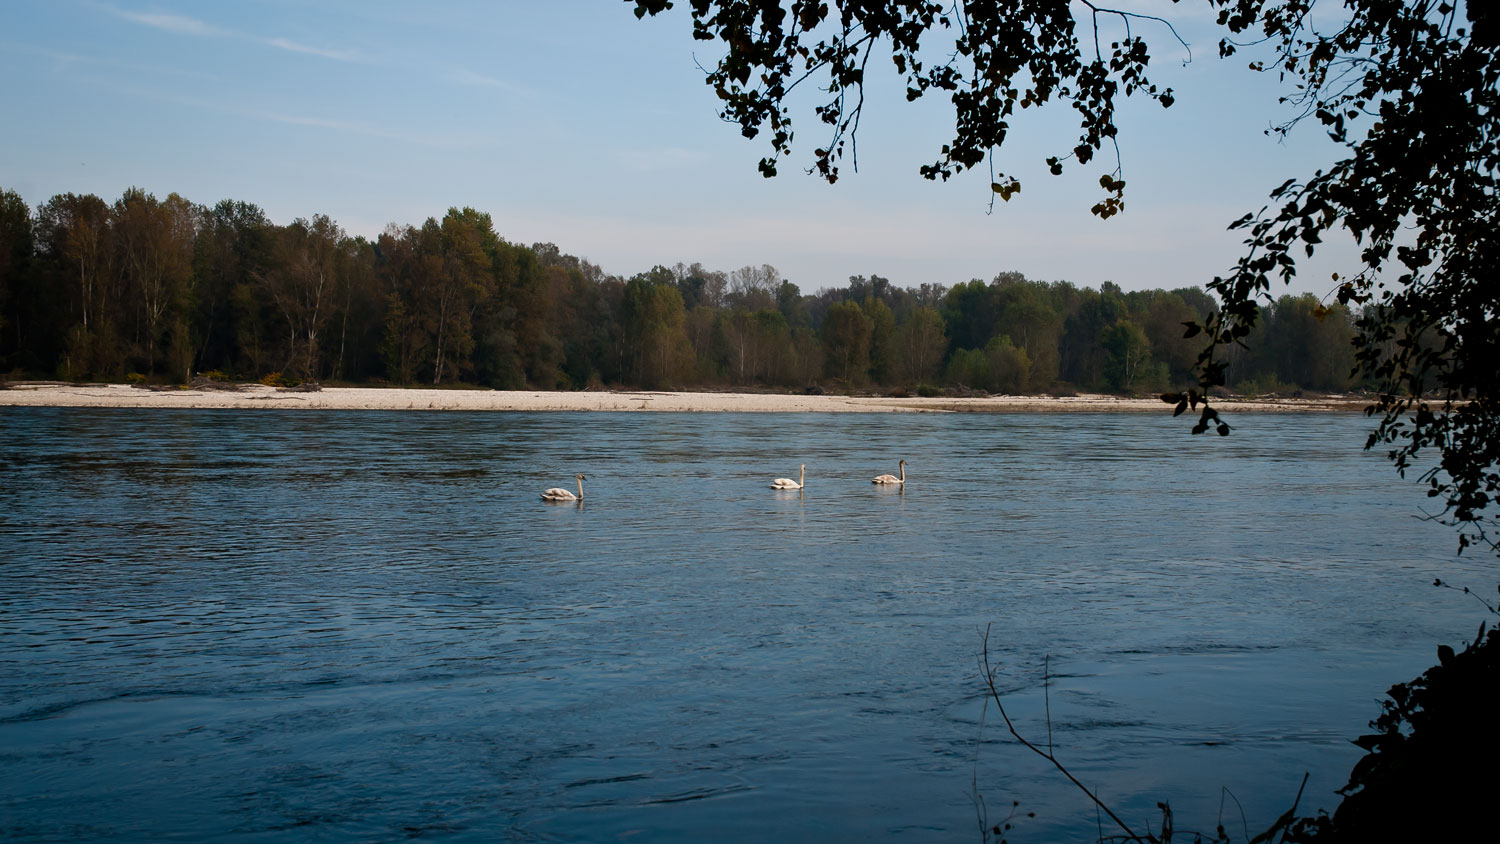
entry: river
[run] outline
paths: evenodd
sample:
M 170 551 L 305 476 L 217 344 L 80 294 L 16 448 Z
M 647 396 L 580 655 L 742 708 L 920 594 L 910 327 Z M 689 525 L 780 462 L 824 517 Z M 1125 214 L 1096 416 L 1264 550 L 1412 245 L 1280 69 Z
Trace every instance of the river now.
M 1191 437 L 1183 420 L 1143 414 L 958 415 L 171 411 L 2 408 L 0 425 L 0 837 L 22 841 L 703 841 L 979 840 L 980 817 L 997 823 L 1020 801 L 1010 842 L 1084 840 L 1098 834 L 1083 796 L 1006 735 L 978 666 L 985 640 L 1007 711 L 1135 826 L 1156 825 L 1156 801 L 1171 800 L 1180 830 L 1226 828 L 1256 834 L 1288 806 L 1309 771 L 1303 809 L 1332 808 L 1383 690 L 1432 664 L 1436 645 L 1470 638 L 1484 615 L 1470 597 L 1431 587 L 1434 577 L 1482 587 L 1493 579 L 1484 555 L 1457 557 L 1451 530 L 1416 518 L 1427 499 L 1362 443 L 1370 421 L 1353 414 L 1237 415 L 1232 437 Z M 583 505 L 541 503 L 543 487 L 571 487 L 585 473 Z M 904 491 L 870 484 L 908 460 Z M 768 488 L 807 464 L 803 492 Z

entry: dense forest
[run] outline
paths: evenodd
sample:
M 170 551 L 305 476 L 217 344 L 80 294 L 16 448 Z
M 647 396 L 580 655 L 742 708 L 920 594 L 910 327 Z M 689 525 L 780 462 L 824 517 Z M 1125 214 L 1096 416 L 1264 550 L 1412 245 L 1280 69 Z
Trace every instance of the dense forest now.
M 500 238 L 486 213 L 456 208 L 419 226 L 391 224 L 375 241 L 349 235 L 325 215 L 277 226 L 254 204 L 228 200 L 209 207 L 132 188 L 112 204 L 94 195 L 59 194 L 34 210 L 15 192 L 0 190 L 0 370 L 11 377 L 182 382 L 198 374 L 271 383 L 362 382 L 545 389 L 738 387 L 987 391 L 1014 394 L 1080 390 L 1143 393 L 1191 383 L 1202 339 L 1186 339 L 1183 324 L 1211 313 L 1215 302 L 1200 288 L 1125 292 L 1107 281 L 1097 290 L 1004 272 L 987 281 L 897 287 L 878 275 L 850 277 L 846 287 L 806 293 L 768 264 L 724 272 L 682 262 L 623 279 L 547 243 L 524 246 Z M 1353 316 L 1341 305 L 1324 306 L 1312 296 L 1284 297 L 1265 307 L 1256 331 L 1230 361 L 1228 385 L 1241 392 L 1340 391 L 1351 387 Z

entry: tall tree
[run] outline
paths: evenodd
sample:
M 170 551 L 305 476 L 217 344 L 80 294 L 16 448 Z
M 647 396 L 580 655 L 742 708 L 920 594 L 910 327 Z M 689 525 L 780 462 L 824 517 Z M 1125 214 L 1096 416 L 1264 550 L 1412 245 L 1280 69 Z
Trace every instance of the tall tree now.
M 632 374 L 634 382 L 650 387 L 675 384 L 691 359 L 691 348 L 685 332 L 685 316 L 681 295 L 674 283 L 664 280 L 655 280 L 643 275 L 632 278 L 625 286 L 622 314 L 626 341 L 633 350 Z
M 197 230 L 198 209 L 174 192 L 162 201 L 141 189 L 132 187 L 115 204 L 117 239 L 122 270 L 137 303 L 136 338 L 145 348 L 145 362 L 148 375 L 155 372 L 158 348 L 166 340 L 172 353 L 173 370 L 187 376 L 186 369 L 191 363 L 192 343 L 183 323 L 183 312 L 189 303 L 193 253 Z
M 1185 326 L 1195 323 L 1207 314 L 1196 311 L 1178 292 L 1159 292 L 1152 296 L 1141 321 L 1141 326 L 1145 332 L 1154 356 L 1168 367 L 1168 375 L 1174 383 L 1182 384 L 1192 380 L 1196 361 L 1202 345 L 1201 341 L 1185 337 Z
M 728 297 L 732 304 L 749 308 L 757 311 L 776 307 L 776 295 L 783 281 L 780 272 L 773 266 L 767 264 L 758 266 L 745 266 L 728 274 Z
M 437 227 L 433 225 L 418 229 L 409 225 L 403 227 L 391 224 L 377 240 L 378 268 L 386 294 L 383 352 L 389 376 L 398 383 L 407 384 L 415 380 L 431 349 L 431 332 L 425 316 L 431 296 L 430 292 L 441 269 L 441 256 L 435 238 Z
M 829 374 L 851 385 L 863 384 L 868 376 L 870 361 L 869 353 L 873 324 L 858 305 L 852 302 L 839 302 L 830 307 L 824 317 L 821 334 L 825 355 L 825 365 Z
M 1007 394 L 1023 394 L 1028 391 L 1032 363 L 1024 348 L 1016 346 L 1008 335 L 996 335 L 985 348 L 990 380 L 987 389 Z
M 1149 339 L 1143 329 L 1131 320 L 1122 318 L 1105 329 L 1100 335 L 1100 344 L 1106 355 L 1103 368 L 1104 378 L 1111 388 L 1119 392 L 1136 392 L 1151 360 Z
M 949 290 L 945 298 L 943 314 L 948 330 L 951 348 L 982 348 L 995 333 L 997 316 L 995 307 L 996 301 L 990 286 L 979 279 L 973 279 L 968 282 L 956 285 Z
M 1125 314 L 1124 304 L 1114 290 L 1096 292 L 1087 289 L 1081 296 L 1077 309 L 1064 320 L 1059 353 L 1061 377 L 1065 380 L 1082 387 L 1095 388 L 1102 384 L 1107 354 L 1103 341 L 1105 331 Z
M 881 296 L 887 289 L 883 287 L 874 291 L 862 302 L 862 308 L 871 325 L 870 350 L 870 376 L 876 384 L 890 384 L 894 379 L 897 349 L 895 315 Z M 878 282 L 886 282 L 877 276 Z
M 195 367 L 199 369 L 245 370 L 261 375 L 262 347 L 268 350 L 273 342 L 268 327 L 273 319 L 269 302 L 263 302 L 258 289 L 272 259 L 274 227 L 261 209 L 251 203 L 226 199 L 205 211 L 195 249 L 194 284 L 198 297 L 196 320 L 201 335 Z
M 493 260 L 499 245 L 489 214 L 466 207 L 462 209 L 450 208 L 439 225 L 440 264 L 433 289 L 431 322 L 434 340 L 433 384 L 441 383 L 445 376 L 455 375 L 462 369 L 474 347 L 472 328 L 473 315 L 483 301 L 493 293 Z
M 562 376 L 561 369 L 565 356 L 564 341 L 551 331 L 548 315 L 553 309 L 547 298 L 551 289 L 543 266 L 531 250 L 501 241 L 496 249 L 493 306 L 486 309 L 491 330 L 497 327 L 505 337 L 512 338 L 520 371 L 513 375 L 522 382 L 545 387 L 555 387 Z M 603 274 L 588 262 L 578 261 L 579 278 L 591 281 L 590 298 L 596 299 L 590 305 L 598 309 L 597 288 Z M 586 334 L 596 334 L 603 326 L 595 324 Z
M 363 237 L 344 238 L 341 246 L 338 297 L 338 351 L 332 365 L 331 377 L 335 379 L 356 379 L 374 376 L 380 370 L 373 354 L 379 346 L 378 328 L 383 322 L 384 299 L 379 289 L 375 246 Z
M 1324 307 L 1315 297 L 1305 294 L 1295 297 L 1288 295 L 1280 297 L 1264 318 L 1265 329 L 1253 348 L 1264 363 L 1265 369 L 1280 381 L 1322 391 L 1340 391 L 1348 388 L 1354 366 L 1353 329 L 1348 309 L 1336 304 L 1331 308 Z
M 942 363 L 946 347 L 945 328 L 942 316 L 932 306 L 924 306 L 913 310 L 898 328 L 896 344 L 898 351 L 897 374 L 913 386 L 934 380 Z
M 10 292 L 15 285 L 15 280 L 28 270 L 34 246 L 34 240 L 31 210 L 24 200 L 14 191 L 0 189 L 0 333 L 5 329 L 5 309 L 11 297 Z
M 114 270 L 113 212 L 103 200 L 92 194 L 79 196 L 70 193 L 55 196 L 39 209 L 37 229 L 40 249 L 57 267 L 69 291 L 70 313 L 65 324 L 69 325 L 63 370 L 71 376 L 117 371 L 122 362 L 114 316 L 117 312 L 119 291 Z
M 70 290 L 72 328 L 68 331 L 68 349 L 63 369 L 71 374 L 83 374 L 115 368 L 104 365 L 105 358 L 119 356 L 103 352 L 102 347 L 117 348 L 113 325 L 104 324 L 106 308 L 112 316 L 118 291 L 113 270 L 112 209 L 98 196 L 66 194 L 54 197 L 40 209 L 38 227 L 42 251 L 57 264 Z
M 995 331 L 1010 338 L 1026 355 L 1031 367 L 1024 381 L 1033 389 L 1050 387 L 1059 377 L 1059 348 L 1064 317 L 1051 305 L 1045 284 L 1018 278 L 997 278 L 994 296 L 998 313 Z
M 274 263 L 260 277 L 265 291 L 285 321 L 288 339 L 284 368 L 299 367 L 305 380 L 316 380 L 320 373 L 320 340 L 323 330 L 336 307 L 336 292 L 341 283 L 342 249 L 346 234 L 327 215 L 316 215 L 310 220 L 298 219 L 275 234 Z

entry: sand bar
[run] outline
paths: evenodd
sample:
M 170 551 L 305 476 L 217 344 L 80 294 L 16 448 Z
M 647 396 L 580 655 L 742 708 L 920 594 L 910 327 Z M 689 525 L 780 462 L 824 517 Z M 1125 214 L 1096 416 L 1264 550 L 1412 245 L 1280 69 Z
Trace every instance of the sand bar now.
M 557 392 L 361 387 L 328 387 L 316 392 L 288 392 L 257 384 L 242 385 L 236 390 L 148 389 L 116 384 L 70 385 L 51 382 L 13 382 L 0 392 L 0 406 L 366 410 L 569 411 L 747 412 L 988 412 L 1170 412 L 1172 408 L 1154 397 L 1130 398 L 1102 395 L 1052 396 L 995 396 L 980 398 L 908 398 L 752 393 L 620 391 Z M 1298 399 L 1216 400 L 1216 405 L 1227 411 L 1362 411 L 1369 399 L 1350 396 Z

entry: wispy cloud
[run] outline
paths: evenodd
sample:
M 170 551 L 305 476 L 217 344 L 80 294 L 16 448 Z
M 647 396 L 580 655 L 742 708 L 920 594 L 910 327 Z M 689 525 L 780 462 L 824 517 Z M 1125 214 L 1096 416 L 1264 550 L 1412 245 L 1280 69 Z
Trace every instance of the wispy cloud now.
M 529 89 L 522 85 L 462 68 L 452 70 L 452 77 L 457 83 L 480 87 L 488 87 L 520 93 L 529 93 Z
M 214 36 L 227 34 L 218 28 L 199 20 L 167 12 L 135 12 L 107 6 L 102 7 L 122 18 L 139 24 L 177 34 L 196 36 Z
M 387 129 L 377 125 L 232 105 L 216 100 L 211 100 L 137 86 L 121 85 L 114 80 L 97 79 L 95 83 L 119 92 L 238 117 L 388 140 L 412 145 L 442 149 L 469 149 L 493 146 L 496 139 L 475 133 L 424 133 Z
M 0 41 L 0 51 L 26 53 L 50 59 L 58 66 L 76 66 L 81 68 L 95 65 L 100 66 L 118 68 L 138 72 L 178 76 L 206 80 L 222 80 L 220 76 L 195 69 L 188 69 L 124 61 L 112 58 L 59 51 L 33 45 L 4 41 Z
M 265 37 L 227 29 L 199 20 L 170 12 L 158 11 L 142 12 L 128 10 L 97 3 L 96 7 L 130 22 L 179 35 L 198 37 L 219 37 L 235 39 L 291 52 L 345 62 L 356 62 L 365 60 L 357 51 L 319 47 L 280 37 Z
M 316 56 L 338 61 L 351 62 L 362 61 L 362 56 L 355 50 L 338 50 L 316 47 L 296 42 L 283 38 L 271 38 L 269 39 L 252 39 L 276 48 L 288 51 Z
M 224 108 L 200 101 L 196 101 L 192 104 L 246 117 L 293 125 L 329 129 L 342 132 L 394 140 L 411 141 L 413 137 L 399 133 L 384 130 L 366 124 L 291 114 L 234 108 Z

